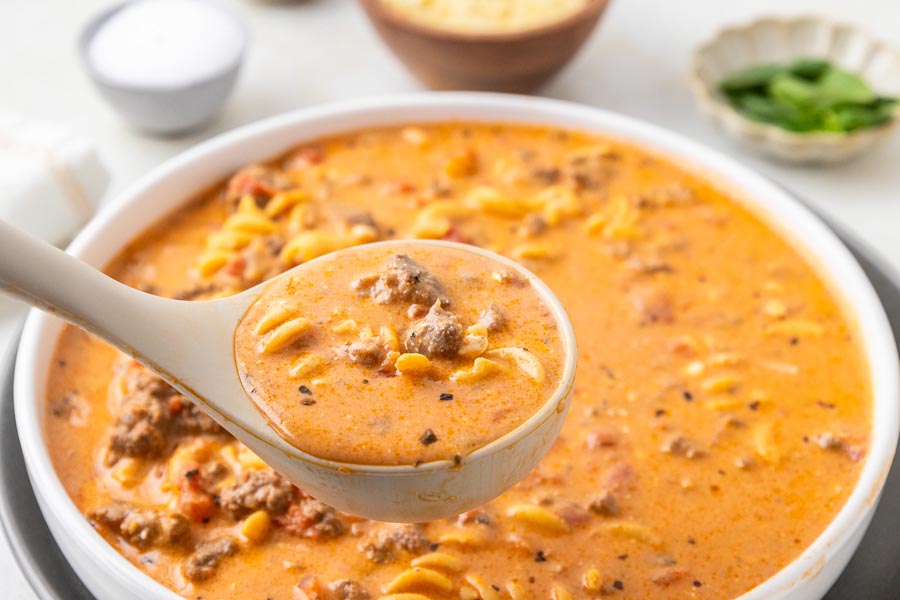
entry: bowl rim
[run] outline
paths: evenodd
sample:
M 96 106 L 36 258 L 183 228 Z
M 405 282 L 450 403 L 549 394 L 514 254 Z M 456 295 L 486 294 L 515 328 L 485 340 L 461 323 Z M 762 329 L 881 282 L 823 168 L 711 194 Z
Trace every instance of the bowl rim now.
M 745 34 L 763 26 L 808 23 L 820 24 L 836 29 L 855 32 L 868 38 L 873 45 L 891 53 L 900 61 L 900 51 L 882 38 L 861 25 L 822 16 L 797 14 L 799 15 L 765 16 L 723 27 L 693 51 L 689 73 L 689 83 L 696 99 L 705 109 L 716 117 L 740 125 L 745 133 L 785 145 L 802 146 L 822 145 L 839 146 L 854 143 L 860 139 L 886 135 L 900 127 L 900 106 L 894 106 L 892 120 L 879 126 L 862 128 L 849 132 L 831 132 L 827 131 L 795 132 L 784 129 L 776 125 L 753 120 L 745 116 L 724 100 L 715 87 L 715 82 L 709 81 L 702 75 L 704 55 L 720 44 L 725 37 L 737 34 Z
M 871 441 L 865 463 L 849 498 L 817 538 L 788 564 L 741 596 L 740 600 L 774 599 L 813 586 L 817 577 L 864 529 L 877 503 L 896 448 L 900 412 L 897 349 L 883 307 L 860 266 L 831 230 L 778 186 L 733 159 L 678 134 L 632 118 L 578 104 L 535 97 L 469 92 L 432 92 L 350 100 L 308 108 L 265 119 L 209 139 L 159 165 L 127 189 L 92 220 L 70 245 L 68 252 L 81 257 L 102 254 L 86 260 L 95 264 L 109 260 L 145 227 L 116 232 L 115 224 L 141 213 L 154 213 L 154 222 L 182 206 L 198 191 L 233 169 L 233 162 L 263 160 L 306 140 L 359 128 L 431 122 L 474 121 L 548 125 L 591 132 L 636 144 L 671 161 L 687 171 L 703 176 L 757 216 L 804 256 L 843 304 L 849 319 L 855 320 L 869 368 L 873 397 Z M 61 322 L 33 309 L 27 319 L 18 352 L 14 386 L 16 419 L 29 476 L 47 521 L 58 524 L 53 535 L 75 545 L 94 568 L 102 565 L 103 577 L 142 591 L 145 597 L 175 600 L 179 597 L 129 562 L 94 530 L 69 497 L 56 473 L 45 444 L 43 426 L 44 389 L 50 353 L 58 340 Z M 166 185 L 186 188 L 180 196 L 161 203 L 157 193 Z M 246 154 L 260 152 L 254 146 L 269 148 L 266 155 L 244 160 Z M 219 175 L 211 176 L 211 164 Z M 108 241 L 119 237 L 121 244 Z
M 470 32 L 441 28 L 416 21 L 403 16 L 380 0 L 360 0 L 366 13 L 373 22 L 383 21 L 396 28 L 410 31 L 420 36 L 454 42 L 493 44 L 502 44 L 542 37 L 566 30 L 582 22 L 599 18 L 611 0 L 587 0 L 584 6 L 563 18 L 540 25 L 523 29 L 496 33 L 486 32 Z

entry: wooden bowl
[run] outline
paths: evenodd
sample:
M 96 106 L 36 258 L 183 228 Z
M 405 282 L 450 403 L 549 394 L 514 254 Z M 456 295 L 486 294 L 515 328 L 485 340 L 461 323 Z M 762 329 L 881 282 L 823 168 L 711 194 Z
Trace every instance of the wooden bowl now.
M 382 39 L 411 73 L 431 89 L 481 90 L 519 93 L 532 91 L 546 82 L 570 60 L 585 42 L 603 14 L 609 0 L 589 0 L 586 6 L 574 14 L 546 25 L 520 31 L 496 33 L 468 33 L 440 29 L 416 23 L 392 10 L 380 0 L 359 0 Z

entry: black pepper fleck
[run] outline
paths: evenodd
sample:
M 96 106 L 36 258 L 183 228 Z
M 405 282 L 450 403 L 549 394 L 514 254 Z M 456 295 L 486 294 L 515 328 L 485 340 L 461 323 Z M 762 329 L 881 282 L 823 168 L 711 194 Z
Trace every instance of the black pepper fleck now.
M 453 460 L 455 465 L 457 465 L 461 464 L 463 456 L 459 454 L 455 454 Z
M 748 408 L 753 411 L 757 411 L 759 408 L 760 404 L 757 400 L 748 404 Z
M 629 555 L 627 554 L 622 554 L 617 556 L 618 560 L 622 560 L 623 561 L 628 559 Z
M 791 337 L 789 341 L 790 345 L 794 346 L 800 343 L 798 342 L 800 341 L 798 337 Z
M 687 539 L 687 543 L 691 545 L 695 545 L 696 544 L 696 540 L 694 538 L 690 537 Z
M 656 417 L 661 417 L 667 414 L 665 409 L 657 409 L 654 414 L 655 414 Z
M 694 587 L 698 588 L 702 586 L 702 583 L 698 580 L 694 580 L 692 583 Z
M 362 382 L 364 384 L 368 384 L 369 382 L 369 380 L 367 379 L 363 379 Z
M 429 549 L 432 553 L 433 552 L 437 551 L 440 546 L 440 544 L 438 543 L 433 543 L 429 545 Z
M 301 385 L 298 389 L 301 394 L 308 395 L 312 395 L 312 390 L 311 392 L 310 388 L 305 385 Z
M 430 429 L 426 429 L 422 436 L 420 436 L 419 441 L 424 445 L 430 445 L 438 441 L 438 438 L 434 432 Z
M 300 404 L 304 406 L 309 406 L 317 404 L 315 399 L 308 398 L 304 398 L 300 400 Z
M 836 405 L 833 403 L 826 402 L 824 401 L 818 400 L 817 403 L 820 407 L 831 410 L 832 409 L 834 409 Z
M 688 390 L 684 390 L 682 394 L 685 401 L 690 402 L 692 402 L 694 398 L 692 393 Z
M 624 589 L 624 585 L 622 581 L 620 580 L 615 580 L 613 583 L 613 587 L 618 590 L 620 590 L 620 591 Z
M 190 479 L 191 479 L 199 475 L 199 470 L 197 469 L 190 469 L 184 473 L 185 478 Z
M 535 562 L 540 563 L 546 562 L 547 560 L 546 556 L 543 550 L 537 550 L 535 554 L 535 559 L 534 557 Z
M 444 401 L 448 401 L 453 400 L 454 397 L 452 393 L 441 393 L 439 397 L 439 400 Z

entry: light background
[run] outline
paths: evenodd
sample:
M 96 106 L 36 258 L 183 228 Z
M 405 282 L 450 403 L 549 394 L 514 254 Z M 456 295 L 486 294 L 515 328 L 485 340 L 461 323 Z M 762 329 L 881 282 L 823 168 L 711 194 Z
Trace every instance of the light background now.
M 220 117 L 206 130 L 182 139 L 149 138 L 128 128 L 98 97 L 83 74 L 75 49 L 79 29 L 93 14 L 112 3 L 108 0 L 5 0 L 0 3 L 0 22 L 5 24 L 0 50 L 0 107 L 67 124 L 94 139 L 113 179 L 104 202 L 115 201 L 115 194 L 151 168 L 185 148 L 216 133 L 281 112 L 335 99 L 420 90 L 419 86 L 380 43 L 354 0 L 305 0 L 281 3 L 244 0 L 222 0 L 245 18 L 252 38 L 245 68 L 234 93 Z M 692 50 L 723 26 L 768 14 L 820 14 L 854 22 L 900 47 L 900 0 L 678 0 L 613 0 L 599 28 L 577 59 L 541 94 L 613 110 L 667 127 L 722 151 L 788 186 L 870 244 L 900 270 L 900 134 L 880 149 L 850 164 L 824 169 L 785 167 L 756 157 L 727 140 L 698 112 L 687 86 L 687 74 Z M 34 600 L 4 541 L 0 541 L 0 595 L 7 600 Z M 0 311 L 0 350 L 6 347 L 22 311 L 7 304 Z

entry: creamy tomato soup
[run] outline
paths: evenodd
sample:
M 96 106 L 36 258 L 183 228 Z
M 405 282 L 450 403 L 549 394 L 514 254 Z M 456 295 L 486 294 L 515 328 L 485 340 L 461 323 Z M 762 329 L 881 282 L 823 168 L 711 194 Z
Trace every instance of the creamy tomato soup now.
M 249 396 L 283 436 L 295 446 L 317 457 L 358 464 L 413 464 L 440 459 L 457 460 L 518 427 L 551 398 L 560 381 L 564 353 L 554 314 L 530 282 L 499 261 L 461 249 L 435 245 L 365 246 L 320 258 L 296 274 L 281 279 L 263 293 L 239 324 L 234 338 L 237 366 Z
M 131 285 L 165 296 L 196 299 L 232 294 L 331 250 L 377 240 L 414 237 L 447 239 L 487 247 L 524 263 L 554 290 L 571 318 L 578 338 L 579 360 L 572 406 L 561 436 L 537 469 L 497 499 L 457 518 L 413 525 L 372 522 L 339 513 L 290 485 L 161 380 L 74 327 L 63 332 L 50 375 L 45 428 L 53 463 L 73 501 L 102 535 L 138 568 L 186 598 L 372 600 L 398 593 L 405 600 L 621 598 L 734 598 L 777 572 L 813 541 L 840 510 L 857 481 L 869 444 L 872 398 L 868 374 L 854 325 L 814 269 L 780 236 L 713 184 L 652 153 L 615 140 L 560 129 L 498 124 L 450 123 L 373 129 L 306 143 L 274 161 L 245 167 L 135 240 L 106 271 Z

